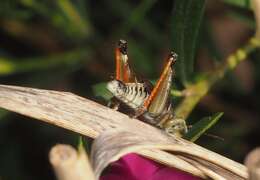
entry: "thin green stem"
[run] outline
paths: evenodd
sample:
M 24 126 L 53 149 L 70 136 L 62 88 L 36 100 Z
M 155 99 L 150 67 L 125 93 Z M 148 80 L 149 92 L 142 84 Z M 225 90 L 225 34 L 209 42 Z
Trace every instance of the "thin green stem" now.
M 187 118 L 195 107 L 200 101 L 208 92 L 213 85 L 218 81 L 222 79 L 227 72 L 232 70 L 241 62 L 246 59 L 249 54 L 258 48 L 260 48 L 260 41 L 254 37 L 252 37 L 243 47 L 238 49 L 227 58 L 227 60 L 214 71 L 208 74 L 208 76 L 204 79 L 197 82 L 193 84 L 188 85 L 187 89 L 185 91 L 190 95 L 185 97 L 175 110 L 176 117 L 180 117 L 184 119 L 188 119 Z

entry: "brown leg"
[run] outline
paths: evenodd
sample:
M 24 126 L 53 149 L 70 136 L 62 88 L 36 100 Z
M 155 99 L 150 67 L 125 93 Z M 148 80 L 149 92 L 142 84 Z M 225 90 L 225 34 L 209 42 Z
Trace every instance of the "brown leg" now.
M 171 69 L 171 67 L 176 61 L 177 55 L 175 53 L 171 52 L 168 58 L 166 66 L 165 66 L 161 75 L 155 86 L 152 90 L 151 94 L 150 95 L 144 102 L 143 106 L 137 110 L 135 116 L 133 117 L 137 117 L 141 115 L 145 112 L 146 112 L 149 106 L 158 93 L 159 90 L 161 86 L 165 80 L 166 77 L 168 73 Z

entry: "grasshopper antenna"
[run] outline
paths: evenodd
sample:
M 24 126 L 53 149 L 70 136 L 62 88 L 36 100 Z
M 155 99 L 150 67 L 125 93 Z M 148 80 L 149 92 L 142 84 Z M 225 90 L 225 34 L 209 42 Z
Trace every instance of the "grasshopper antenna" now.
M 225 139 L 219 136 L 209 133 L 204 133 L 204 135 L 210 137 L 221 141 L 225 141 Z
M 209 133 L 203 133 L 203 135 L 208 137 L 222 141 L 225 141 L 225 139 L 219 136 Z M 192 125 L 188 125 L 187 128 L 190 129 L 192 128 Z

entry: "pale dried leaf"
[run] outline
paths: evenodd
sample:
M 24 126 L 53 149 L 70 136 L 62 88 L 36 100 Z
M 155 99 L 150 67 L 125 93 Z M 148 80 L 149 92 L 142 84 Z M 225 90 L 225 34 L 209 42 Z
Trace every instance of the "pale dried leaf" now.
M 142 154 L 142 150 L 146 149 L 161 150 L 166 150 L 173 153 L 171 156 L 175 157 L 176 162 L 172 160 L 171 164 L 166 164 L 168 165 L 182 170 L 204 178 L 209 177 L 216 179 L 243 179 L 243 178 L 229 170 L 222 167 L 222 164 L 218 164 L 207 162 L 209 160 L 206 153 L 202 158 L 201 154 L 196 157 L 196 153 L 200 153 L 201 152 L 196 152 L 193 154 L 188 151 L 184 151 L 184 146 L 180 147 L 180 145 L 173 144 L 170 142 L 166 142 L 155 140 L 151 137 L 147 136 L 140 136 L 132 132 L 109 131 L 101 134 L 95 141 L 92 148 L 91 159 L 96 177 L 99 177 L 101 173 L 108 164 L 117 160 L 121 157 L 131 152 Z M 160 152 L 155 156 L 154 160 L 161 162 L 165 158 L 161 156 Z M 148 158 L 152 157 L 151 154 L 147 153 L 148 151 L 144 152 Z M 196 147 L 193 151 L 200 151 Z M 180 159 L 185 159 L 185 164 L 182 162 L 184 161 Z M 221 158 L 227 163 L 226 159 Z
M 147 156 L 152 155 L 152 150 L 150 153 L 149 149 L 153 149 L 155 151 L 159 149 L 164 144 L 160 144 L 160 142 L 149 139 L 146 137 L 141 137 L 138 135 L 130 132 L 124 131 L 125 132 L 119 131 L 108 131 L 103 133 L 99 136 L 95 140 L 92 146 L 91 155 L 91 160 L 92 166 L 94 170 L 95 176 L 99 178 L 102 172 L 110 163 L 115 161 L 119 159 L 123 156 L 129 153 L 135 153 L 144 154 Z M 207 178 L 202 172 L 185 161 L 172 154 L 164 152 L 162 153 L 166 153 L 161 157 L 163 158 L 167 155 L 167 161 L 171 161 L 171 166 L 204 178 Z M 155 152 L 156 156 L 156 160 L 162 162 L 158 159 L 162 158 Z M 164 142 L 165 146 L 169 146 L 169 143 L 165 143 Z
M 64 92 L 52 91 L 36 89 L 21 87 L 0 85 L 0 107 L 28 116 L 59 126 L 90 137 L 95 138 L 102 132 L 109 130 L 126 131 L 134 133 L 140 137 L 151 139 L 159 144 L 167 144 L 161 149 L 166 149 L 182 155 L 186 157 L 188 156 L 197 161 L 198 159 L 210 165 L 211 163 L 218 167 L 220 167 L 241 178 L 247 178 L 248 176 L 246 168 L 242 165 L 213 152 L 180 138 L 173 136 L 169 136 L 162 131 L 138 120 L 129 118 L 128 116 L 91 101 L 70 93 Z M 166 162 L 168 166 L 174 166 L 173 164 L 168 164 L 170 161 L 165 161 L 166 158 L 166 154 L 159 150 L 153 152 L 151 158 L 150 149 L 142 150 L 140 154 L 144 154 L 148 157 L 161 162 Z

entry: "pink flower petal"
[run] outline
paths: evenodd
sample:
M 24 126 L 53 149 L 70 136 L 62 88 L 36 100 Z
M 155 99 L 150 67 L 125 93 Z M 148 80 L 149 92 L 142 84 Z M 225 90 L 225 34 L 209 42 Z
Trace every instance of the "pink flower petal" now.
M 105 175 L 100 178 L 102 180 L 148 180 L 146 179 L 153 180 L 166 180 L 170 179 L 187 180 L 199 180 L 200 178 L 191 175 L 185 172 L 172 168 L 163 165 L 151 160 L 135 154 L 131 153 L 123 157 L 119 160 L 115 162 L 110 165 L 108 171 Z

